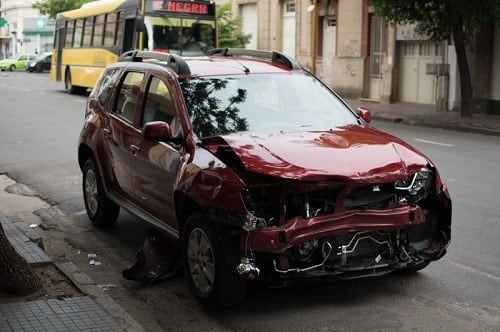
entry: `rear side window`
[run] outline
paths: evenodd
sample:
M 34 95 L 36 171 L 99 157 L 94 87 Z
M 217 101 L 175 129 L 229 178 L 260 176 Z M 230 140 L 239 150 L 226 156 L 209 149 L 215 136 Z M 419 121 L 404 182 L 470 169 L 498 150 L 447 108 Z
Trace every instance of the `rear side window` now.
M 98 101 L 101 106 L 104 106 L 107 102 L 110 96 L 113 87 L 118 80 L 120 76 L 119 77 L 120 72 L 119 69 L 111 69 L 103 74 L 103 76 L 98 87 L 97 98 Z

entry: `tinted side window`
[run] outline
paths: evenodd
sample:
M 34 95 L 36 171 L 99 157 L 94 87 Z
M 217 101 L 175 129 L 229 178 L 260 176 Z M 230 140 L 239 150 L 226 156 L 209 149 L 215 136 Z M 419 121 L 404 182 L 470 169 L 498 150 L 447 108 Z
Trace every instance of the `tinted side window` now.
M 115 108 L 114 107 L 113 113 L 117 114 L 117 115 L 131 123 L 133 123 L 134 116 L 141 84 L 145 73 L 133 72 L 128 72 L 120 86 Z
M 120 71 L 117 69 L 112 69 L 106 72 L 105 72 L 100 83 L 98 87 L 97 98 L 98 101 L 101 106 L 104 106 L 107 102 L 110 96 L 113 87 L 118 80 L 120 76 L 119 75 Z

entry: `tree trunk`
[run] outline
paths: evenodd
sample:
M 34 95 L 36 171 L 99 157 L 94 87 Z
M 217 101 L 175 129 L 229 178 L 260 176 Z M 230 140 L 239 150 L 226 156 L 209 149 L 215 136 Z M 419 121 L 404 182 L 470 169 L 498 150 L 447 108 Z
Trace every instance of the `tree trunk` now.
M 455 47 L 457 58 L 457 62 L 460 75 L 461 101 L 461 115 L 464 117 L 473 117 L 471 104 L 472 100 L 472 89 L 471 78 L 470 74 L 465 50 L 465 46 L 463 42 L 455 42 Z
M 33 293 L 42 288 L 42 284 L 39 278 L 28 265 L 24 258 L 19 255 L 8 240 L 0 222 L 0 290 L 17 295 L 27 295 Z
M 462 19 L 458 12 L 454 1 L 450 1 L 451 29 L 455 47 L 460 78 L 461 98 L 461 115 L 464 117 L 472 117 L 472 109 L 471 105 L 472 101 L 472 90 L 471 77 L 470 75 L 465 47 Z

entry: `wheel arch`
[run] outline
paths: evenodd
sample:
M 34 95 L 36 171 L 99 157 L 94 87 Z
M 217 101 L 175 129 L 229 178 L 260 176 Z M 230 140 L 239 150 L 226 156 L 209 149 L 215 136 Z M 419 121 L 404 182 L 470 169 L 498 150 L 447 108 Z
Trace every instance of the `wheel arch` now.
M 178 224 L 178 230 L 179 238 L 182 239 L 182 234 L 188 218 L 191 214 L 197 211 L 201 211 L 202 207 L 193 199 L 183 192 L 177 191 L 174 197 L 175 211 L 176 217 Z
M 94 154 L 90 148 L 90 147 L 84 144 L 80 144 L 78 150 L 78 163 L 81 170 L 82 170 L 86 160 L 91 157 L 95 158 Z

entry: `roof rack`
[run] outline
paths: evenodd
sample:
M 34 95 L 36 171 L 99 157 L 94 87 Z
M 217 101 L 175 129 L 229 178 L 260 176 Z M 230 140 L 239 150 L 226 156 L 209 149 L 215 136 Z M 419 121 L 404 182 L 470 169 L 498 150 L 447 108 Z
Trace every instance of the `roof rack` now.
M 273 62 L 284 66 L 290 69 L 301 69 L 301 67 L 295 60 L 288 56 L 282 53 L 274 51 L 256 50 L 251 49 L 229 48 L 216 48 L 214 49 L 208 50 L 206 54 L 209 55 L 231 56 L 236 55 L 247 56 L 261 58 L 269 59 Z
M 190 74 L 190 69 L 188 65 L 184 59 L 179 55 L 160 52 L 143 51 L 137 50 L 133 50 L 125 52 L 119 57 L 118 61 L 141 62 L 147 62 L 151 61 L 166 62 L 166 65 L 179 75 Z

